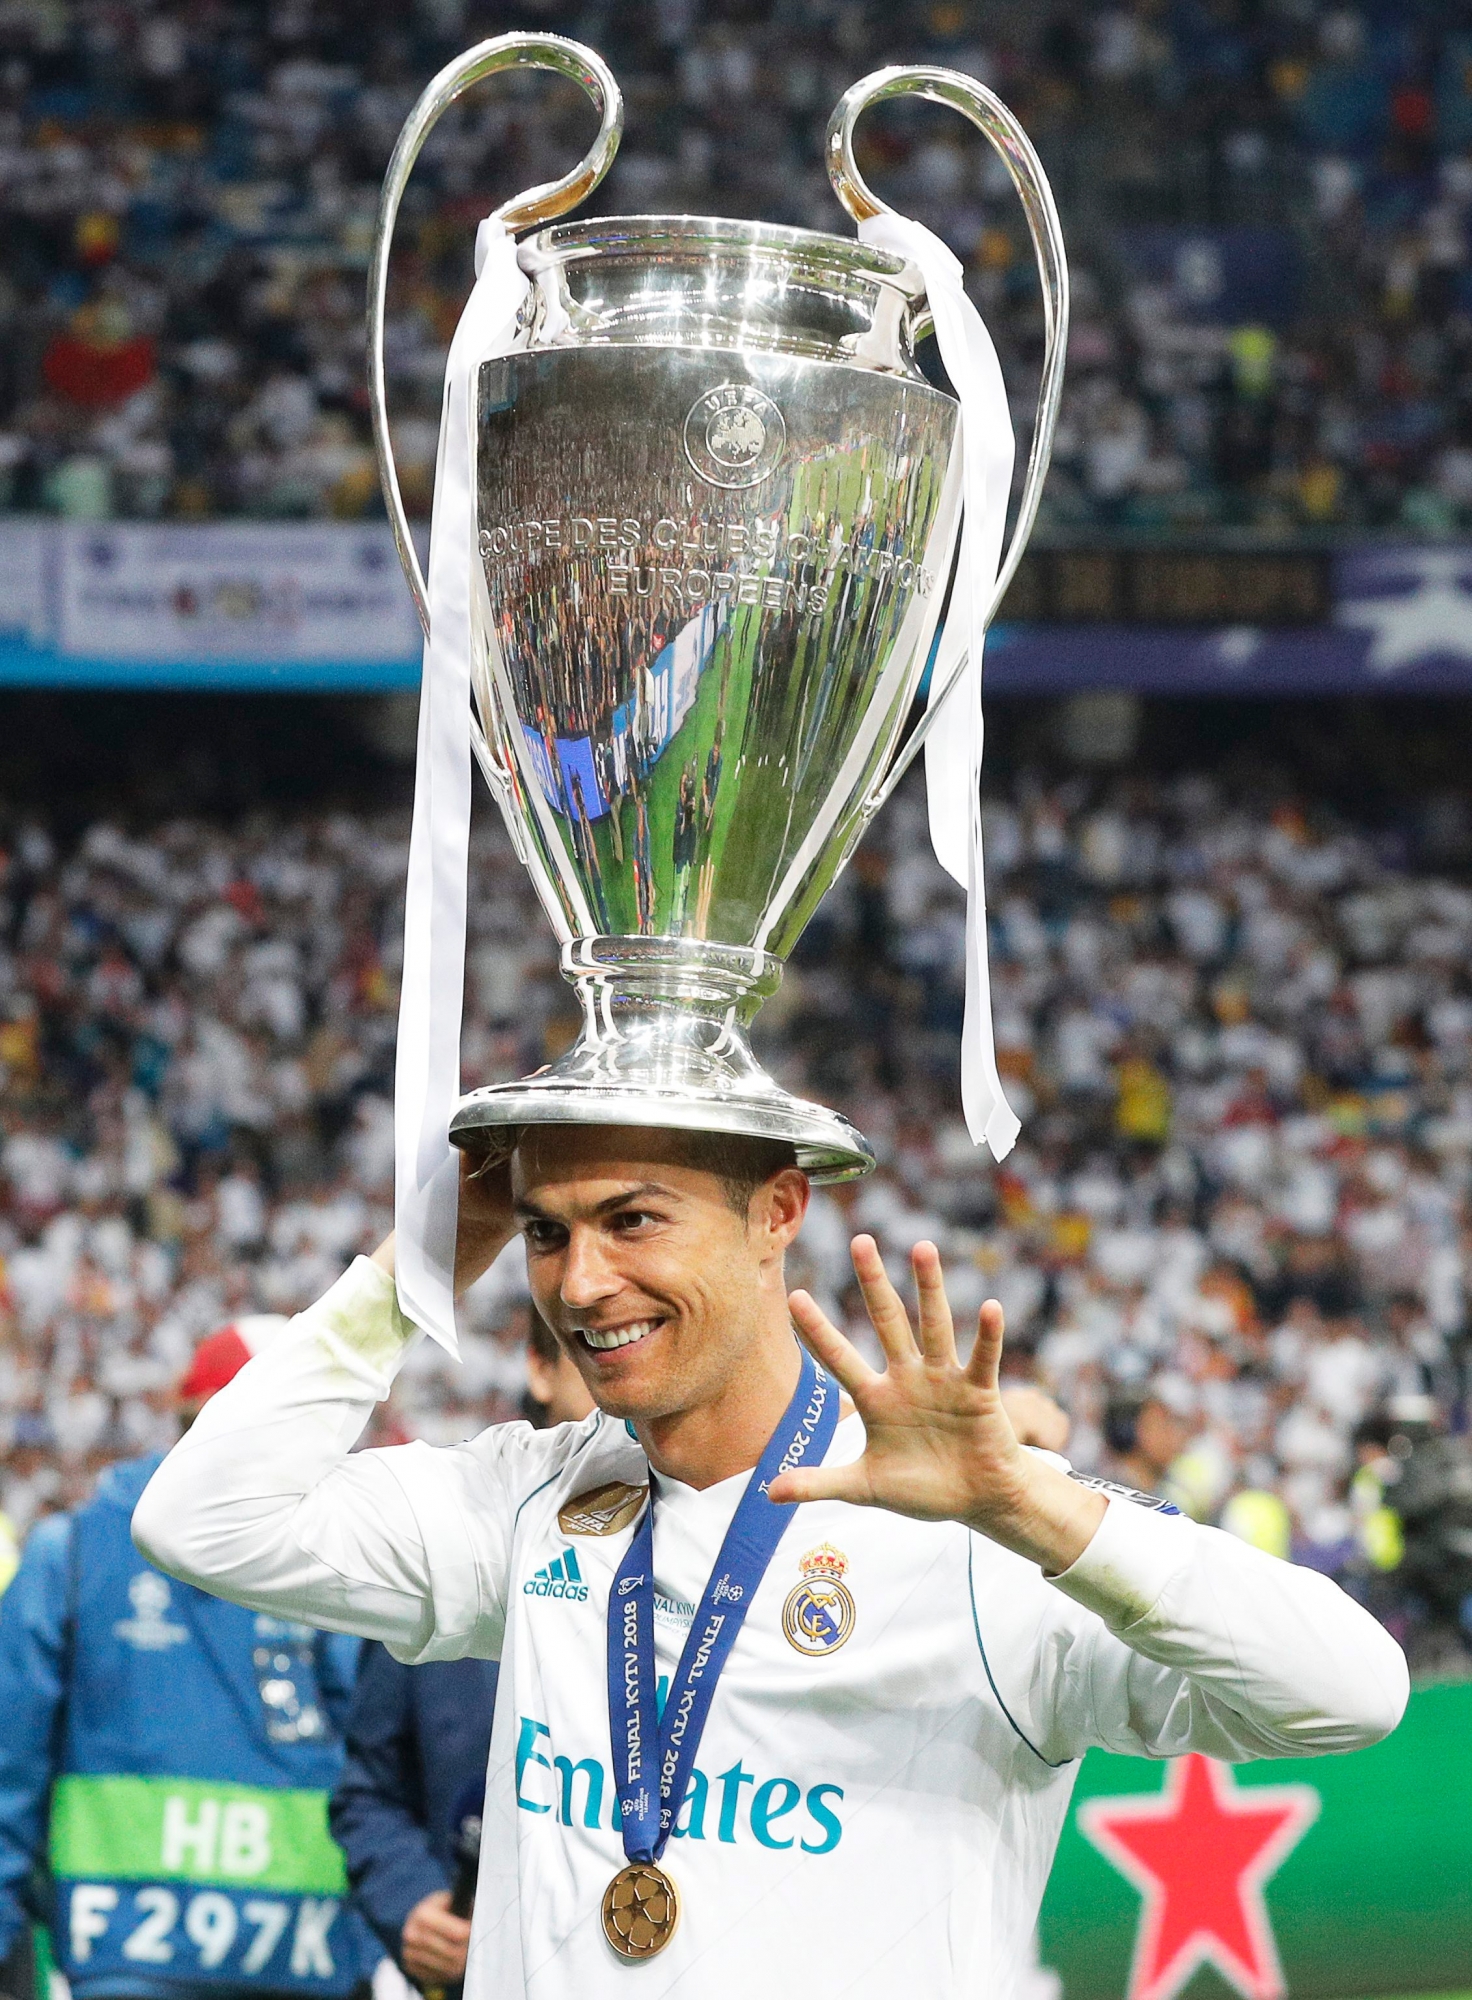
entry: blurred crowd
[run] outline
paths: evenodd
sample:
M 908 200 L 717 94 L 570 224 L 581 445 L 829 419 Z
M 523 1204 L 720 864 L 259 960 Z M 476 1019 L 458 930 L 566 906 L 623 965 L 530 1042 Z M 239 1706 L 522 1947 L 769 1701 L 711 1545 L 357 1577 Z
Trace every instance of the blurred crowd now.
M 359 515 L 379 506 L 364 401 L 363 287 L 379 181 L 405 112 L 435 69 L 478 37 L 509 28 L 552 29 L 585 38 L 610 60 L 627 95 L 627 137 L 597 205 L 605 211 L 713 211 L 827 229 L 846 228 L 821 164 L 823 129 L 837 97 L 865 71 L 893 60 L 950 63 L 996 86 L 1023 118 L 1055 180 L 1074 265 L 1071 379 L 1046 511 L 1053 527 L 1400 526 L 1424 538 L 1472 526 L 1472 267 L 1472 16 L 1443 0 L 1074 0 L 1040 7 L 1017 0 L 694 0 L 404 0 L 6 0 L 0 22 L 0 504 L 76 516 Z M 590 112 L 574 87 L 523 76 L 473 92 L 430 141 L 404 209 L 388 335 L 390 393 L 408 501 L 427 508 L 446 346 L 468 287 L 475 220 L 498 200 L 563 173 L 590 137 Z M 1020 426 L 1028 422 L 1041 359 L 1042 317 L 1025 230 L 1003 168 L 959 120 L 928 107 L 890 107 L 861 128 L 863 165 L 885 194 L 937 229 L 959 253 L 1001 348 Z
M 816 1194 L 794 1271 L 863 1344 L 870 1339 L 846 1257 L 851 1233 L 873 1230 L 898 1274 L 919 1237 L 940 1242 L 959 1319 L 994 1292 L 1008 1308 L 1010 1372 L 1050 1387 L 1073 1417 L 1072 1457 L 1351 1579 L 1404 1629 L 1420 1616 L 1415 1592 L 1396 1588 L 1400 1530 L 1384 1506 L 1397 1452 L 1466 1430 L 1472 1243 L 1472 891 L 1325 810 L 1186 778 L 993 784 L 987 822 L 995 1010 L 1001 1066 L 1024 1136 L 999 1170 L 973 1151 L 958 1115 L 956 1069 L 963 1000 L 964 909 L 927 850 L 922 793 L 904 789 L 819 912 L 756 1027 L 760 1051 L 782 1081 L 844 1108 L 874 1142 L 882 1165 L 868 1181 Z M 402 818 L 305 814 L 127 828 L 100 822 L 63 848 L 36 820 L 9 828 L 0 864 L 0 1503 L 18 1531 L 87 1491 L 102 1464 L 173 1436 L 173 1389 L 197 1339 L 236 1314 L 297 1310 L 390 1227 L 392 1062 L 407 827 Z M 467 1085 L 526 1072 L 564 1044 L 576 1025 L 549 928 L 493 814 L 475 833 L 464 1055 Z M 515 1245 L 469 1298 L 462 1369 L 422 1342 L 374 1434 L 451 1442 L 521 1409 L 528 1308 Z

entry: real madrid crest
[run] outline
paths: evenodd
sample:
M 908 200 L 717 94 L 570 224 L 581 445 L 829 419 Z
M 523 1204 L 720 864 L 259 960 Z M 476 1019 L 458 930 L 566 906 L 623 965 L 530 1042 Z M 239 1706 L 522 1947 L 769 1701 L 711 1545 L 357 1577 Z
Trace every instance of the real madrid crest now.
M 802 1556 L 798 1565 L 804 1576 L 787 1597 L 783 1610 L 783 1631 L 793 1647 L 804 1655 L 817 1656 L 834 1652 L 846 1642 L 855 1627 L 856 1609 L 853 1596 L 842 1580 L 848 1565 L 846 1556 L 826 1542 Z

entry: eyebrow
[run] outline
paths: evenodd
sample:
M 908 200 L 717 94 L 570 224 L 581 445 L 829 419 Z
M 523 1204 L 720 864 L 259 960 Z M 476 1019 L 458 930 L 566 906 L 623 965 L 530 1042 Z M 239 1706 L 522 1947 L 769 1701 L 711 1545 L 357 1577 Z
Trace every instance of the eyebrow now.
M 663 1184 L 646 1180 L 597 1204 L 589 1213 L 598 1216 L 610 1214 L 627 1207 L 638 1199 L 651 1196 L 673 1199 L 676 1192 Z M 521 1218 L 549 1221 L 561 1220 L 524 1197 L 514 1202 L 514 1212 Z

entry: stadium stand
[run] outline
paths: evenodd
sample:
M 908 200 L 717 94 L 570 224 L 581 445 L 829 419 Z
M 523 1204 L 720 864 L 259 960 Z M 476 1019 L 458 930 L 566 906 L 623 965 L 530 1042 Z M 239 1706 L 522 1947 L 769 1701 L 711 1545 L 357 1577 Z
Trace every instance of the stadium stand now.
M 959 894 L 930 858 L 919 789 L 903 790 L 815 921 L 757 1031 L 782 1081 L 844 1105 L 877 1143 L 883 1165 L 870 1182 L 817 1195 L 797 1273 L 862 1340 L 864 1317 L 846 1268 L 847 1235 L 871 1228 L 897 1270 L 919 1236 L 941 1241 L 958 1315 L 995 1291 L 1008 1306 L 1012 1370 L 1052 1386 L 1072 1411 L 1077 1462 L 1118 1472 L 1106 1435 L 1114 1406 L 1149 1393 L 1181 1423 L 1168 1490 L 1203 1519 L 1264 1493 L 1286 1508 L 1298 1554 L 1353 1581 L 1406 1633 L 1421 1601 L 1396 1589 L 1376 1526 L 1389 1408 L 1411 1432 L 1465 1420 L 1472 1232 L 1472 891 L 1438 845 L 1261 777 L 1018 775 L 989 784 L 988 829 L 996 1012 L 1002 1065 L 1025 1135 L 1001 1171 L 987 1171 L 968 1143 L 955 1102 L 964 923 Z M 196 1338 L 235 1313 L 299 1308 L 390 1224 L 392 1052 L 407 824 L 400 814 L 273 807 L 224 822 L 103 818 L 59 839 L 39 816 L 12 825 L 0 874 L 0 1256 L 0 1503 L 19 1527 L 84 1491 L 103 1462 L 167 1436 L 170 1390 Z M 465 1052 L 467 1082 L 526 1072 L 572 1032 L 571 1005 L 545 919 L 489 810 L 476 837 Z M 472 1298 L 463 1371 L 423 1345 L 386 1410 L 378 1435 L 454 1439 L 518 1409 L 525 1303 L 506 1264 Z
M 935 59 L 992 80 L 1038 140 L 1068 223 L 1076 300 L 1068 397 L 1044 517 L 1053 526 L 1157 528 L 1395 526 L 1436 537 L 1472 521 L 1472 272 L 1472 33 L 1460 8 L 1386 0 L 1358 8 L 1294 0 L 1155 0 L 1042 8 L 1004 0 L 980 10 L 948 0 L 790 0 L 771 8 L 656 0 L 491 7 L 441 0 L 396 7 L 329 0 L 161 0 L 153 6 L 8 0 L 0 25 L 0 503 L 76 516 L 355 516 L 378 509 L 362 383 L 361 291 L 379 178 L 404 111 L 436 66 L 479 35 L 527 25 L 580 34 L 607 55 L 627 90 L 629 132 L 599 204 L 605 211 L 715 210 L 832 229 L 842 224 L 820 163 L 823 123 L 843 88 L 881 61 Z M 562 171 L 587 123 L 580 100 L 537 81 L 481 92 L 435 135 L 404 217 L 388 358 L 409 502 L 427 508 L 444 352 L 467 285 L 474 220 L 496 199 Z M 869 121 L 868 168 L 963 255 L 1001 347 L 1021 422 L 1028 419 L 1041 349 L 1032 264 L 1002 171 L 953 120 L 922 107 Z

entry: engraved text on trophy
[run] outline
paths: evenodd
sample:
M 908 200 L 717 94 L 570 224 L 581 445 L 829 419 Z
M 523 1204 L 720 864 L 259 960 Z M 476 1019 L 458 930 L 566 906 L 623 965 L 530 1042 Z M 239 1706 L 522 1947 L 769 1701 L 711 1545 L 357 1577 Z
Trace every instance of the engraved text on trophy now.
M 954 403 L 922 383 L 775 354 L 680 352 L 614 345 L 541 350 L 483 365 L 480 376 L 477 523 L 482 583 L 477 698 L 521 811 L 535 877 L 552 913 L 575 935 L 672 934 L 784 953 L 857 835 L 863 795 L 888 758 L 916 691 L 939 608 L 957 504 Z

